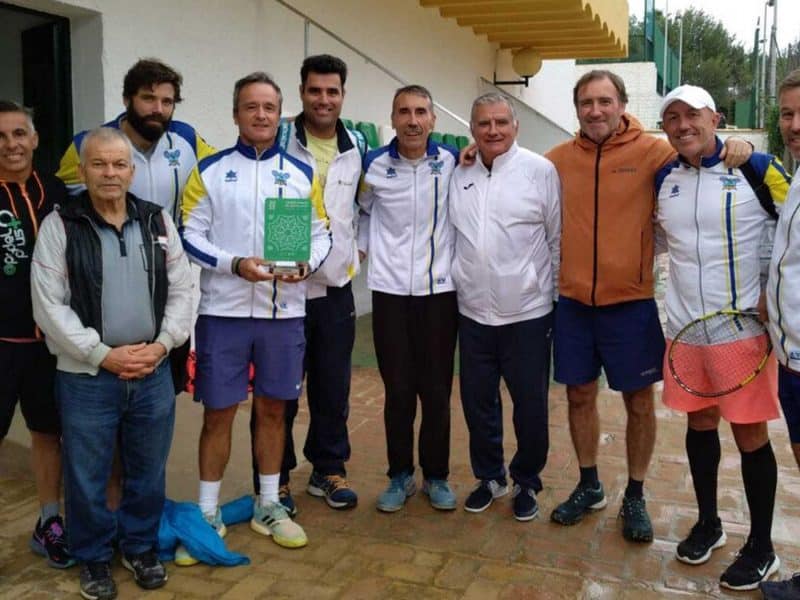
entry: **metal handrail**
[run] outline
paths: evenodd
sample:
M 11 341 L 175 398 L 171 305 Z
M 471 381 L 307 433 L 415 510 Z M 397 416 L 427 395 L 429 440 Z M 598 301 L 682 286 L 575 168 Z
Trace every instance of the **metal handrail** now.
M 291 5 L 283 0 L 276 0 L 276 2 L 302 18 L 306 23 L 310 23 L 356 54 L 361 57 L 368 63 L 373 65 L 387 76 L 404 86 L 410 84 L 410 82 L 401 77 L 354 46 L 332 31 Z M 434 106 L 464 126 L 469 130 L 469 122 L 440 103 L 434 100 L 433 102 Z M 306 36 L 308 30 L 306 27 Z M 307 43 L 305 47 L 307 52 Z

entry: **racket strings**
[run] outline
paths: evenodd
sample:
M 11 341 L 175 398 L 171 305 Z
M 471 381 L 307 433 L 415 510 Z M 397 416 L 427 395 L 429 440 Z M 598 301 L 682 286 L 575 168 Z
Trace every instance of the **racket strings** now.
M 670 369 L 677 382 L 689 392 L 702 396 L 717 396 L 729 393 L 741 387 L 754 378 L 761 370 L 771 349 L 771 344 L 763 326 L 755 317 L 739 314 L 717 314 L 689 325 L 677 335 L 672 344 L 669 357 Z

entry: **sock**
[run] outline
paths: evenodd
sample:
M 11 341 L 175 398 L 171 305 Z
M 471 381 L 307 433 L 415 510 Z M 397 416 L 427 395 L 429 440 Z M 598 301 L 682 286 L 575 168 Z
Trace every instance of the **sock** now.
M 698 506 L 698 522 L 714 522 L 718 519 L 717 500 L 718 469 L 721 455 L 719 436 L 717 429 L 701 431 L 687 428 L 685 443 L 694 488 Z
M 41 523 L 43 524 L 50 518 L 58 516 L 59 512 L 60 506 L 58 501 L 54 502 L 49 502 L 42 505 L 40 515 Z
M 594 465 L 589 467 L 580 467 L 580 478 L 579 485 L 585 487 L 595 489 L 599 487 L 599 482 L 597 466 Z
M 260 506 L 264 506 L 271 502 L 275 503 L 279 502 L 279 485 L 280 473 L 270 474 L 263 474 L 259 473 L 260 497 Z
M 205 481 L 201 480 L 199 484 L 199 497 L 198 504 L 203 515 L 208 515 L 215 516 L 218 508 L 219 500 L 219 496 L 221 485 L 221 480 L 217 481 Z
M 629 477 L 628 483 L 625 492 L 625 498 L 639 498 L 643 497 L 643 481 L 633 479 Z
M 777 463 L 769 440 L 763 447 L 751 452 L 741 452 L 741 469 L 751 522 L 750 538 L 758 550 L 766 552 L 773 551 L 771 536 L 772 523 L 777 480 Z

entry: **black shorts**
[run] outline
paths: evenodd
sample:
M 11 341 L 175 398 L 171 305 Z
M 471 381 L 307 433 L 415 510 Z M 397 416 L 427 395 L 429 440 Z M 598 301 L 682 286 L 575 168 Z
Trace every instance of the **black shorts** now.
M 11 425 L 18 399 L 28 429 L 35 432 L 53 434 L 61 434 L 60 420 L 54 395 L 54 379 L 56 364 L 56 358 L 50 354 L 44 342 L 19 343 L 0 341 L 0 439 L 5 438 Z

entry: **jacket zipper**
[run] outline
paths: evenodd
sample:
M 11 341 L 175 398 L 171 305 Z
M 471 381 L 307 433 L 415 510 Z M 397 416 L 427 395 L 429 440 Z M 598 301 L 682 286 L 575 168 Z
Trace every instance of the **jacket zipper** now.
M 696 237 L 696 250 L 698 265 L 698 283 L 699 297 L 701 308 L 701 314 L 706 315 L 703 288 L 702 267 L 701 269 L 702 261 L 700 247 L 700 235 L 699 212 L 699 202 L 698 202 L 700 187 L 700 170 L 698 168 L 697 170 L 696 184 L 694 198 L 695 206 L 694 217 L 695 215 Z
M 413 184 L 412 229 L 411 231 L 412 237 L 410 248 L 411 252 L 409 270 L 409 285 L 410 295 L 414 296 L 414 288 L 413 284 L 414 280 L 414 262 L 416 238 L 417 220 L 417 167 L 419 163 L 412 165 L 413 173 Z
M 597 146 L 595 166 L 594 207 L 594 220 L 593 243 L 593 273 L 592 278 L 591 301 L 592 306 L 596 306 L 596 292 L 598 269 L 598 257 L 599 203 L 599 169 L 602 147 L 602 143 Z

